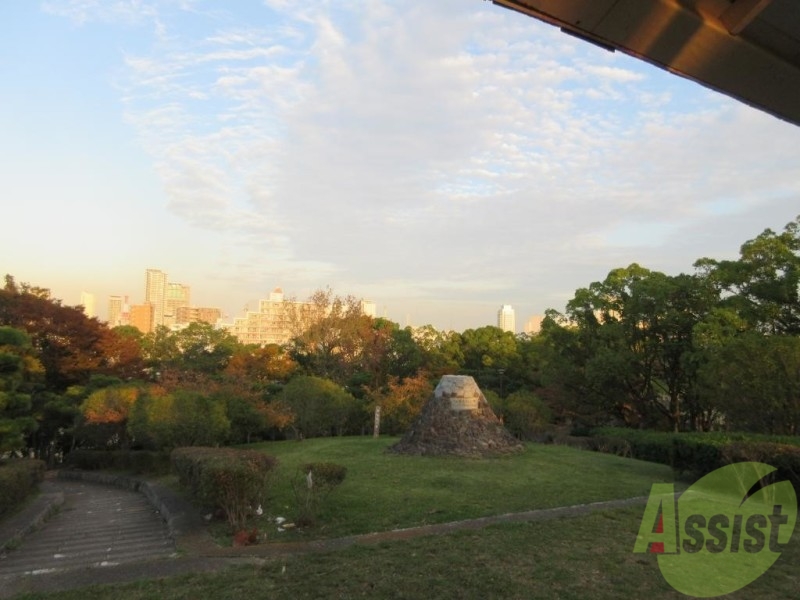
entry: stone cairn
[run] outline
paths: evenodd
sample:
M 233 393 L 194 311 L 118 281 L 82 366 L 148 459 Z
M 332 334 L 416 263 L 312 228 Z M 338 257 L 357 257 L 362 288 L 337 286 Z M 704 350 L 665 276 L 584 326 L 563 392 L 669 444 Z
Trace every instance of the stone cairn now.
M 415 455 L 450 455 L 466 457 L 481 457 L 508 454 L 523 450 L 524 446 L 507 431 L 493 412 L 481 390 L 471 376 L 444 375 L 420 414 L 400 441 L 389 448 L 391 452 Z

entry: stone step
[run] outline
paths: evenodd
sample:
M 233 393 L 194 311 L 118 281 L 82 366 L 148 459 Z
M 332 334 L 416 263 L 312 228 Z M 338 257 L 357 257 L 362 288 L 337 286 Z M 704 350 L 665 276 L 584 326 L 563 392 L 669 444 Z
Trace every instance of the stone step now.
M 41 529 L 24 538 L 17 548 L 0 557 L 0 578 L 16 577 L 27 574 L 41 574 L 73 569 L 89 568 L 168 558 L 175 555 L 175 548 L 165 523 L 143 495 L 129 490 L 80 482 L 62 481 L 51 483 L 63 491 L 64 499 L 62 510 L 45 523 Z

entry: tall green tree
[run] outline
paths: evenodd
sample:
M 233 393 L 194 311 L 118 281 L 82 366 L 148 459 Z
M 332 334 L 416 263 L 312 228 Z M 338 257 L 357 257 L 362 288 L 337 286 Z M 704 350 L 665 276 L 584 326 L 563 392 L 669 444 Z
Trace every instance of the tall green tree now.
M 800 337 L 787 335 L 764 335 L 757 332 L 749 331 L 728 339 L 714 349 L 699 371 L 699 384 L 706 396 L 712 399 L 722 415 L 722 425 L 730 429 L 773 434 L 800 435 Z
M 768 228 L 755 238 L 744 243 L 740 249 L 740 257 L 736 260 L 716 260 L 709 258 L 701 258 L 694 264 L 717 288 L 724 299 L 724 305 L 736 310 L 752 328 L 767 333 L 800 335 L 800 215 L 795 220 L 787 224 L 780 234 Z
M 573 333 L 556 331 L 560 326 L 552 319 L 545 328 L 561 360 L 554 362 L 564 368 L 563 379 L 599 409 L 599 413 L 612 414 L 630 424 L 657 426 L 661 422 L 676 430 L 687 428 L 689 405 L 695 397 L 692 392 L 693 370 L 692 356 L 694 328 L 718 302 L 716 292 L 703 277 L 686 275 L 670 276 L 634 265 L 612 270 L 604 281 L 592 283 L 588 288 L 579 289 L 568 305 L 563 328 L 574 329 Z M 563 361 L 568 356 L 571 364 Z
M 9 327 L 0 326 L 0 454 L 20 450 L 26 447 L 26 438 L 35 431 L 37 424 L 32 415 L 32 397 L 44 376 L 44 368 L 35 356 L 29 336 L 25 332 Z

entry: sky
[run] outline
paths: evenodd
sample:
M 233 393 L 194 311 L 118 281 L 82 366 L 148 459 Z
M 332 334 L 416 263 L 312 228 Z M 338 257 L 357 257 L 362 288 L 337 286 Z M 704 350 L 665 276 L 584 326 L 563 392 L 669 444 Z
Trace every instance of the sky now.
M 670 274 L 689 273 L 698 257 L 736 258 L 740 245 L 768 228 L 780 230 L 800 213 L 800 128 L 640 61 L 581 42 L 548 25 L 481 0 L 242 0 L 225 3 L 197 0 L 1 0 L 0 5 L 0 269 L 19 280 L 48 288 L 67 305 L 77 305 L 82 290 L 95 294 L 99 315 L 104 318 L 109 294 L 128 295 L 132 304 L 144 301 L 145 268 L 160 268 L 174 281 L 191 286 L 194 306 L 220 306 L 230 321 L 278 286 L 300 300 L 321 287 L 375 301 L 379 314 L 401 323 L 459 330 L 495 324 L 501 304 L 513 305 L 519 331 L 528 317 L 564 307 L 577 290 L 632 262 Z

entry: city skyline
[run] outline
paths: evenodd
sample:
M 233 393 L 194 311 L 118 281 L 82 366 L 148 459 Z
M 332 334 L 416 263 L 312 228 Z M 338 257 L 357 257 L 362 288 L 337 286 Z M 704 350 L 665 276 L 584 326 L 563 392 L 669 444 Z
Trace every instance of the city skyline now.
M 309 298 L 285 297 L 281 286 L 277 287 L 260 299 L 251 310 L 249 302 L 237 316 L 227 315 L 215 307 L 200 307 L 190 302 L 191 286 L 170 281 L 168 273 L 156 268 L 146 268 L 143 301 L 138 303 L 128 294 L 112 294 L 107 297 L 105 314 L 96 310 L 94 295 L 85 291 L 81 291 L 81 300 L 76 305 L 83 305 L 85 313 L 108 323 L 111 327 L 122 324 L 131 324 L 146 332 L 158 325 L 172 326 L 197 320 L 197 314 L 203 314 L 204 318 L 198 319 L 210 322 L 206 317 L 212 311 L 219 310 L 218 318 L 214 320 L 215 324 L 235 330 L 238 322 L 245 324 L 251 315 L 270 314 L 276 310 L 269 305 L 282 304 L 284 300 L 305 303 Z M 515 310 L 509 305 L 503 305 L 497 313 L 497 321 L 475 326 L 495 325 L 504 330 L 518 333 L 515 323 Z M 369 299 L 359 297 L 362 312 L 367 316 L 380 317 L 377 304 Z M 396 322 L 402 326 L 416 327 L 436 324 L 428 323 L 408 323 L 410 315 L 406 315 L 406 323 Z M 541 319 L 540 315 L 532 315 L 530 319 Z M 85 299 L 90 299 L 91 305 L 84 304 Z M 161 323 L 155 322 L 161 312 Z M 347 296 L 346 291 L 336 295 Z M 191 320 L 187 317 L 191 314 L 196 315 Z M 443 331 L 449 328 L 436 327 Z M 150 326 L 143 325 L 146 320 Z
M 800 129 L 642 62 L 586 44 L 527 17 L 479 0 L 286 4 L 277 0 L 245 1 L 231 6 L 203 1 L 8 0 L 0 4 L 0 128 L 0 188 L 10 226 L 0 241 L 3 273 L 50 289 L 67 304 L 79 304 L 81 290 L 94 294 L 101 316 L 112 294 L 138 298 L 142 269 L 154 264 L 190 287 L 192 304 L 220 307 L 232 320 L 278 285 L 302 300 L 321 287 L 375 301 L 378 317 L 460 331 L 492 323 L 501 302 L 515 307 L 520 325 L 549 308 L 562 310 L 575 291 L 632 262 L 672 275 L 691 271 L 698 258 L 735 259 L 740 245 L 768 228 L 779 230 L 797 216 L 800 199 Z

